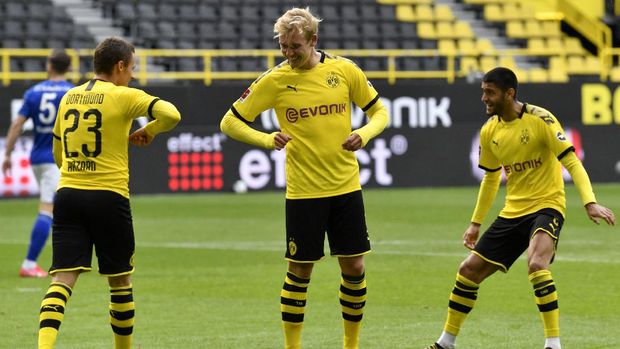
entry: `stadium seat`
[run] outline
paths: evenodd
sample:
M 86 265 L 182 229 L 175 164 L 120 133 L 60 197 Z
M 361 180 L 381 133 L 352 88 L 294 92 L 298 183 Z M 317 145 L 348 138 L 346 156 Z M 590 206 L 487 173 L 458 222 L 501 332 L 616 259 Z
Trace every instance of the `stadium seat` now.
M 408 22 L 415 22 L 416 20 L 416 14 L 413 6 L 408 4 L 401 4 L 396 7 L 396 17 L 399 21 Z
M 440 54 L 445 55 L 453 56 L 456 55 L 457 51 L 455 42 L 451 39 L 440 39 L 438 42 L 438 49 Z
M 467 76 L 469 75 L 480 71 L 480 69 L 477 58 L 473 57 L 462 57 L 461 59 L 460 57 L 459 68 L 459 74 L 462 76 Z
M 545 83 L 549 81 L 548 71 L 542 68 L 533 68 L 528 71 L 529 78 L 528 82 L 537 83 Z
M 201 21 L 214 22 L 218 21 L 219 18 L 216 12 L 216 8 L 215 7 L 208 4 L 202 3 L 197 7 L 197 8 L 199 20 Z
M 424 4 L 420 4 L 415 7 L 415 20 L 418 21 L 435 21 L 433 8 L 429 5 Z
M 490 22 L 501 21 L 505 21 L 505 18 L 501 6 L 497 4 L 489 4 L 485 6 L 484 7 L 483 13 L 485 21 L 492 21 Z
M 420 38 L 427 39 L 436 39 L 438 36 L 435 30 L 435 26 L 430 22 L 421 22 L 417 23 L 417 32 Z
M 388 23 L 380 23 L 380 34 L 383 39 L 396 39 L 400 37 L 400 35 L 398 27 L 396 23 L 390 22 L 386 22 Z
M 458 39 L 457 42 L 457 49 L 458 53 L 464 56 L 476 56 L 480 53 L 479 52 L 478 48 L 474 39 L 470 39 L 467 38 L 463 39 Z
M 440 21 L 453 21 L 455 18 L 450 7 L 448 5 L 440 4 L 436 4 L 434 8 L 434 16 L 435 20 Z
M 181 4 L 179 7 L 178 17 L 180 21 L 187 22 L 193 22 L 204 19 L 200 16 L 200 14 L 198 7 L 194 4 Z
M 136 13 L 140 20 L 155 21 L 157 21 L 158 17 L 157 11 L 155 5 L 156 4 L 148 3 L 138 3 L 137 6 Z
M 474 38 L 474 34 L 472 29 L 468 22 L 460 20 L 459 20 L 454 23 L 453 31 L 454 35 L 454 37 L 459 38 L 463 38 L 470 39 Z

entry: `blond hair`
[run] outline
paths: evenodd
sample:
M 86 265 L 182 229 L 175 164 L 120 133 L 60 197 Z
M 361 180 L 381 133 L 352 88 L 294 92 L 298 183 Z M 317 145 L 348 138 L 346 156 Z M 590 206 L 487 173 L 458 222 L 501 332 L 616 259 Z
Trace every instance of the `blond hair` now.
M 296 31 L 301 34 L 308 40 L 315 34 L 318 32 L 318 25 L 322 20 L 316 17 L 310 12 L 309 7 L 304 8 L 293 8 L 284 13 L 276 22 L 274 25 L 274 33 L 276 33 L 275 38 L 287 35 L 292 32 Z

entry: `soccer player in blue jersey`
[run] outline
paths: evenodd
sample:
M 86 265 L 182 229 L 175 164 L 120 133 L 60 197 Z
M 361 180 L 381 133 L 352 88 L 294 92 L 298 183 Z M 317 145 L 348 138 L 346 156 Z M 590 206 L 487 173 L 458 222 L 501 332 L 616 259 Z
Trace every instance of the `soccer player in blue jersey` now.
M 545 341 L 543 349 L 561 349 L 560 338 L 558 295 L 550 267 L 555 255 L 566 210 L 566 202 L 561 165 L 568 170 L 579 193 L 587 216 L 598 225 L 601 220 L 612 226 L 616 221 L 614 213 L 609 209 L 597 203 L 588 175 L 556 117 L 546 109 L 517 100 L 518 81 L 515 74 L 510 69 L 499 67 L 485 73 L 482 82 L 482 100 L 489 118 L 480 131 L 480 150 L 479 167 L 486 171 L 480 187 L 476 204 L 469 226 L 463 235 L 463 245 L 472 251 L 459 267 L 454 287 L 449 297 L 448 313 L 443 330 L 438 340 L 426 349 L 453 349 L 461 327 L 466 317 L 475 305 L 480 284 L 498 270 L 506 273 L 520 255 L 527 250 L 528 279 L 532 286 L 535 303 L 539 311 L 543 326 Z M 499 215 L 482 236 L 478 239 L 481 225 L 495 198 L 501 181 L 502 168 L 506 176 L 506 193 L 505 204 Z
M 32 229 L 30 243 L 27 253 L 19 272 L 20 277 L 46 277 L 48 273 L 37 265 L 37 260 L 47 240 L 52 222 L 53 202 L 60 174 L 52 156 L 52 132 L 60 100 L 73 85 L 67 81 L 65 76 L 70 66 L 70 56 L 63 50 L 54 50 L 47 60 L 47 67 L 48 79 L 35 85 L 26 91 L 23 98 L 23 104 L 16 119 L 12 123 L 8 131 L 4 158 L 2 169 L 4 176 L 11 176 L 11 154 L 26 121 L 30 118 L 34 125 L 34 142 L 30 156 L 30 162 L 39 186 L 40 194 L 39 212 Z

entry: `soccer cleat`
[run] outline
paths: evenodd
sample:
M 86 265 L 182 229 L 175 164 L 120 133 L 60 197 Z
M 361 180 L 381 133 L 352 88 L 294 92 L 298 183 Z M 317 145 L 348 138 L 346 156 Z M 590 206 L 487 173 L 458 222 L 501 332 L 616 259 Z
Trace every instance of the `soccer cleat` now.
M 42 269 L 37 265 L 34 265 L 36 266 L 30 269 L 20 268 L 19 275 L 21 277 L 28 277 L 43 278 L 48 276 L 48 273 Z
M 434 344 L 427 347 L 424 349 L 446 349 L 437 343 L 434 343 Z

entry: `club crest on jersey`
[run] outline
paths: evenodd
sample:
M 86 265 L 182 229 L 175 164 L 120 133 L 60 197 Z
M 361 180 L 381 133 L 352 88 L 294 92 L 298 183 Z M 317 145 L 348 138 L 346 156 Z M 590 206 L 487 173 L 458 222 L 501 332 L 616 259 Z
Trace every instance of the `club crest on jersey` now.
M 338 76 L 335 72 L 331 72 L 329 73 L 328 74 L 326 80 L 327 85 L 332 88 L 335 88 L 339 86 L 340 82 L 340 80 Z
M 556 138 L 561 141 L 566 141 L 566 137 L 562 132 L 558 131 L 556 135 Z
M 252 92 L 250 88 L 247 88 L 239 98 L 239 102 L 243 103 L 245 100 L 251 93 Z
M 523 129 L 521 133 L 520 140 L 521 144 L 526 144 L 528 143 L 530 139 L 528 129 Z

